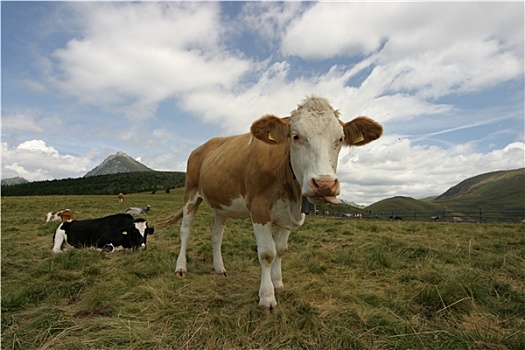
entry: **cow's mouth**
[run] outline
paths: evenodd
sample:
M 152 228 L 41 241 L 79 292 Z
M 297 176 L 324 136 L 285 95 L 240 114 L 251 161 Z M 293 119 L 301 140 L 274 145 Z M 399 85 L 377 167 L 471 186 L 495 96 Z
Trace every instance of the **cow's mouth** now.
M 312 196 L 308 196 L 308 200 L 313 204 L 328 204 L 326 203 L 333 204 L 340 204 L 343 202 L 340 200 L 335 196 L 326 196 L 322 197 Z

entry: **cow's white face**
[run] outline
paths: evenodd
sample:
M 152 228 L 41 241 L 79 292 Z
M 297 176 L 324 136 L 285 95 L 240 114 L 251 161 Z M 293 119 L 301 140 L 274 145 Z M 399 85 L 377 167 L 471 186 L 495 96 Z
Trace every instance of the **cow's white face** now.
M 45 221 L 48 222 L 60 221 L 61 219 L 57 212 L 50 212 L 46 214 Z
M 152 227 L 148 227 L 148 225 L 146 221 L 142 219 L 137 219 L 134 224 L 134 225 L 137 230 L 139 234 L 135 236 L 131 237 L 132 244 L 136 247 L 140 249 L 146 249 L 147 243 L 147 236 L 153 234 L 154 232 L 154 228 Z
M 333 109 L 326 99 L 318 97 L 310 97 L 295 109 L 289 118 L 279 118 L 272 115 L 266 115 L 252 124 L 251 132 L 254 137 L 268 144 L 279 144 L 288 143 L 290 152 L 290 163 L 296 179 L 301 187 L 302 195 L 307 197 L 311 203 L 342 203 L 336 197 L 340 191 L 336 172 L 339 153 L 343 145 L 352 146 L 361 146 L 379 138 L 383 131 L 382 126 L 373 120 L 366 117 L 358 117 L 349 122 L 345 123 L 339 120 L 339 112 Z
M 341 203 L 336 197 L 340 191 L 339 184 L 336 174 L 339 153 L 344 142 L 344 134 L 343 127 L 331 107 L 322 111 L 310 110 L 301 106 L 292 116 L 290 120 L 290 162 L 295 176 L 301 187 L 302 194 L 308 197 L 311 203 Z

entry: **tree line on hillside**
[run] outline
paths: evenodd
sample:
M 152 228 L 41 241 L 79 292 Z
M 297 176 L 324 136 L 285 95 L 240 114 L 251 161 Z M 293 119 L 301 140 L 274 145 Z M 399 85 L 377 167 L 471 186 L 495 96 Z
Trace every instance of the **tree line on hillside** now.
M 1 196 L 20 196 L 43 195 L 106 195 L 117 194 L 121 192 L 126 194 L 130 193 L 167 191 L 184 186 L 185 178 L 185 173 L 173 172 L 146 171 L 148 172 L 136 172 L 113 174 L 79 178 L 73 178 L 54 180 L 39 181 L 16 185 L 1 186 Z

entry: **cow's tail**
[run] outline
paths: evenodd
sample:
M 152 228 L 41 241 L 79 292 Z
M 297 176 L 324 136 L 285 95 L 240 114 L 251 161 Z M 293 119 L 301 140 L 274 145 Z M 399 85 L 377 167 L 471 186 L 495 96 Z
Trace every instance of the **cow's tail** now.
M 180 209 L 180 210 L 173 214 L 163 219 L 161 219 L 158 223 L 157 221 L 157 225 L 162 226 L 169 226 L 174 224 L 178 221 L 183 217 L 183 208 Z

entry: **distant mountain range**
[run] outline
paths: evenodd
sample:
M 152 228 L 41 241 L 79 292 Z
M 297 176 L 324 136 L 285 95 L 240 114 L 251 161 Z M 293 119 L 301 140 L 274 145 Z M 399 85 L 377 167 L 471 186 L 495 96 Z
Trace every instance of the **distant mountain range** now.
M 83 176 L 86 177 L 104 175 L 135 172 L 155 171 L 132 158 L 126 154 L 122 152 L 117 152 L 116 154 L 108 156 L 103 162 L 87 173 Z

